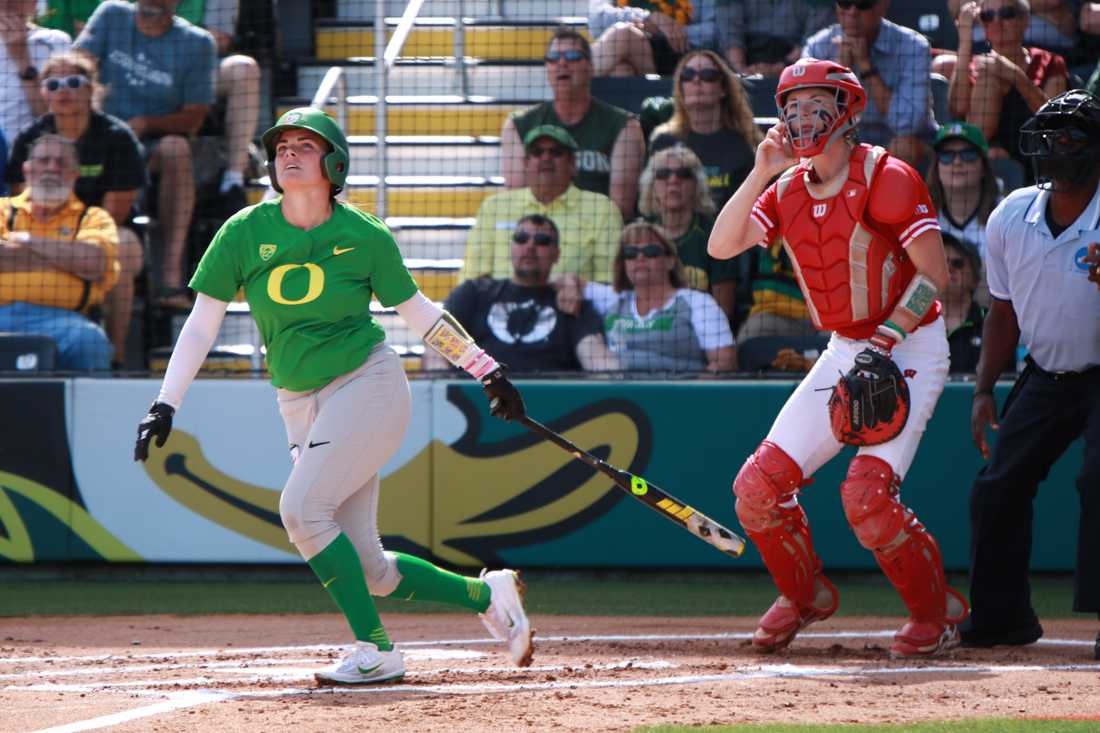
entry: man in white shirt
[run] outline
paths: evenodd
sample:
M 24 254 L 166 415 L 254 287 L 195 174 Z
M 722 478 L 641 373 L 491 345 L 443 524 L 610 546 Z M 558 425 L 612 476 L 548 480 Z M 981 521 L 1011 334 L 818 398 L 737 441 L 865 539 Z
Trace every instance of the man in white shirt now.
M 41 81 L 39 70 L 52 54 L 68 50 L 71 45 L 71 38 L 62 31 L 41 28 L 30 22 L 36 13 L 36 0 L 4 0 L 0 5 L 0 87 L 0 130 L 10 146 L 20 129 L 45 112 L 45 102 L 39 88 Z

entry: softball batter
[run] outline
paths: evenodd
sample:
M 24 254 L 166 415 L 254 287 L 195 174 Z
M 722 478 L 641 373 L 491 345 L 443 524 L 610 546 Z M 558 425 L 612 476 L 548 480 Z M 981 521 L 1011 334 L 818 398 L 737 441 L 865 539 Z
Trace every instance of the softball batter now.
M 198 297 L 177 341 L 159 395 L 139 427 L 134 460 L 146 460 L 152 437 L 162 447 L 171 429 L 172 418 L 215 339 L 228 304 L 242 287 L 267 349 L 267 358 L 294 465 L 280 498 L 280 515 L 289 537 L 348 620 L 357 644 L 340 663 L 315 675 L 320 683 L 373 684 L 400 678 L 405 672 L 402 654 L 393 647 L 376 611 L 371 595 L 443 602 L 477 611 L 493 637 L 507 642 L 514 663 L 529 666 L 533 652 L 532 633 L 522 603 L 523 586 L 514 570 L 482 571 L 480 578 L 461 577 L 407 554 L 382 551 L 376 522 L 380 469 L 399 447 L 410 417 L 410 390 L 398 355 L 384 343 L 385 333 L 369 312 L 372 295 L 395 310 L 433 349 L 483 383 L 494 415 L 508 421 L 524 415 L 523 399 L 495 361 L 471 340 L 459 323 L 420 293 L 404 264 L 392 234 L 378 218 L 336 200 L 348 174 L 349 154 L 344 132 L 319 109 L 301 108 L 287 112 L 263 136 L 272 184 L 282 197 L 244 209 L 227 221 L 213 239 L 190 283 Z

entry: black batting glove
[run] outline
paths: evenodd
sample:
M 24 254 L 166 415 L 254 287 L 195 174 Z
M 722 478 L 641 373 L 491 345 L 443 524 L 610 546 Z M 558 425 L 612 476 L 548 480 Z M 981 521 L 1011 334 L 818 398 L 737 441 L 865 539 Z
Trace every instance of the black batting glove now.
M 143 462 L 148 458 L 150 441 L 155 435 L 157 448 L 163 447 L 172 429 L 172 420 L 175 409 L 166 403 L 155 402 L 143 420 L 139 423 L 134 451 L 134 460 Z
M 490 402 L 490 413 L 497 418 L 507 421 L 522 419 L 526 414 L 523 400 L 519 391 L 505 376 L 502 369 L 498 368 L 481 380 L 485 392 Z

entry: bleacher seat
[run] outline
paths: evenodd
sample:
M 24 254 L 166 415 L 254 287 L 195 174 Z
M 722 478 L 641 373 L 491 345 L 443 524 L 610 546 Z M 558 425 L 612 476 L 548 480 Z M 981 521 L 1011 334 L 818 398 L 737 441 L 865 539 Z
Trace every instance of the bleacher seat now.
M 0 372 L 16 371 L 21 372 L 53 370 L 56 366 L 57 358 L 57 345 L 52 339 L 44 335 L 12 333 L 0 333 Z
M 933 72 L 930 76 L 930 92 L 932 96 L 933 111 L 937 122 L 942 125 L 955 120 L 954 116 L 950 113 L 949 100 L 949 91 L 950 83 L 948 79 L 942 75 Z
M 669 97 L 673 94 L 671 77 L 654 77 L 593 77 L 591 84 L 592 96 L 605 102 L 637 114 L 641 112 L 642 101 L 649 97 Z
M 895 23 L 915 30 L 925 36 L 933 48 L 955 50 L 958 45 L 957 30 L 945 0 L 905 0 L 905 2 L 892 2 L 885 17 Z
M 771 336 L 761 336 L 748 339 L 738 345 L 738 370 L 754 372 L 770 370 L 773 361 L 780 350 L 786 348 L 790 348 L 800 353 L 813 352 L 820 354 L 825 350 L 828 342 L 828 337 L 810 336 L 791 336 L 787 337 Z

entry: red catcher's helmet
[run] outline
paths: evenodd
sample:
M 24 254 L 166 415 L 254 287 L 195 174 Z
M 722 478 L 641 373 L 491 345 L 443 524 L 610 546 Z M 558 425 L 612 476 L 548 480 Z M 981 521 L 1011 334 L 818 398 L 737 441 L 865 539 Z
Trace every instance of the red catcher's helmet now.
M 794 152 L 801 157 L 810 157 L 820 154 L 830 144 L 858 125 L 860 115 L 866 106 L 867 95 L 855 74 L 848 68 L 833 61 L 804 58 L 784 69 L 781 75 L 775 97 L 781 122 L 785 124 Z M 826 110 L 817 105 L 812 110 L 800 110 L 800 104 L 785 108 L 785 100 L 791 91 L 807 88 L 823 88 L 835 90 L 837 114 L 835 118 L 831 110 Z M 802 135 L 798 125 L 793 123 L 804 113 L 815 117 L 825 122 L 825 130 L 815 131 L 808 139 Z

